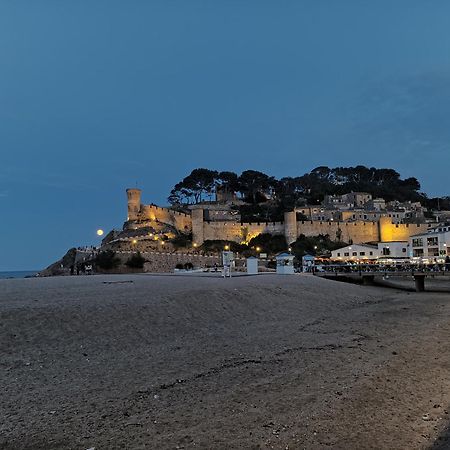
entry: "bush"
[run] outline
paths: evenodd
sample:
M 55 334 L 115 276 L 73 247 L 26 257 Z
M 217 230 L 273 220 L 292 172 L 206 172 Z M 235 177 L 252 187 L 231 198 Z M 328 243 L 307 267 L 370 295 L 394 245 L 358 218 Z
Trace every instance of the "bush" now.
M 172 239 L 170 241 L 176 249 L 177 248 L 190 248 L 192 245 L 192 233 L 188 234 L 182 233 L 180 233 Z
M 288 246 L 285 237 L 282 235 L 272 235 L 268 233 L 262 233 L 251 239 L 249 243 L 249 247 L 253 249 L 260 246 L 261 252 L 271 254 L 276 254 L 287 250 Z
M 184 269 L 184 265 L 181 263 L 177 263 L 175 267 L 175 268 L 180 270 Z
M 116 268 L 120 265 L 120 258 L 117 257 L 115 252 L 111 250 L 105 250 L 107 251 L 100 252 L 95 259 L 95 262 L 96 266 L 102 269 L 106 270 L 110 270 Z
M 141 252 L 137 252 L 137 253 L 132 255 L 127 261 L 125 264 L 129 267 L 132 268 L 137 268 L 142 269 L 146 260 L 145 259 L 140 253 Z
M 302 257 L 306 254 L 317 255 L 324 255 L 328 256 L 331 252 L 331 251 L 342 247 L 348 245 L 345 242 L 333 241 L 330 239 L 329 235 L 320 235 L 308 237 L 304 235 L 300 235 L 296 241 L 291 244 L 292 252 L 299 260 Z
M 190 262 L 188 262 L 184 264 L 184 269 L 187 270 L 192 270 L 194 267 L 192 263 Z
M 242 253 L 248 250 L 248 246 L 244 244 L 239 244 L 235 242 L 223 240 L 207 240 L 201 245 L 200 249 L 204 251 L 216 252 L 220 252 L 224 251 L 224 250 L 227 245 L 230 251 Z

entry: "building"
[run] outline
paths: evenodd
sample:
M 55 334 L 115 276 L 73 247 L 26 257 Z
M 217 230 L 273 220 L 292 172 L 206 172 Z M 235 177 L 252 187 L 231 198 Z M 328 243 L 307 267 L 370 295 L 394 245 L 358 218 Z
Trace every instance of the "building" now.
M 411 258 L 426 262 L 443 261 L 448 256 L 450 256 L 450 224 L 442 224 L 442 225 L 429 229 L 428 231 L 411 236 L 409 240 L 409 244 L 412 251 Z
M 355 244 L 343 247 L 339 249 L 332 251 L 331 259 L 336 261 L 349 262 L 371 261 L 383 263 L 403 261 L 409 260 L 409 246 L 407 241 L 394 241 L 392 242 L 380 242 L 376 245 L 368 244 Z
M 188 235 L 192 234 L 192 241 L 195 246 L 200 246 L 205 240 L 224 240 L 245 243 L 261 233 L 284 235 L 288 244 L 295 242 L 300 235 L 309 236 L 328 235 L 331 240 L 356 244 L 372 242 L 385 242 L 408 241 L 410 236 L 424 232 L 432 225 L 425 223 L 403 223 L 396 217 L 389 217 L 376 213 L 372 216 L 362 210 L 354 219 L 343 220 L 327 213 L 323 207 L 315 207 L 309 218 L 299 217 L 298 212 L 307 212 L 306 208 L 285 212 L 283 221 L 242 222 L 236 200 L 230 203 L 224 202 L 207 202 L 194 205 L 183 211 L 141 202 L 141 189 L 127 189 L 128 207 L 127 220 L 124 225 L 122 235 L 116 236 L 115 241 L 125 240 L 132 235 L 138 239 L 140 233 L 151 238 L 168 240 L 181 233 Z M 353 193 L 349 198 L 359 201 L 370 198 L 363 193 Z M 334 209 L 334 213 L 341 212 Z
M 390 242 L 379 242 L 377 245 L 379 254 L 378 259 L 379 262 L 393 262 L 410 261 L 410 249 L 408 241 L 392 241 Z
M 364 204 L 364 208 L 369 211 L 381 211 L 386 209 L 386 201 L 382 198 L 376 198 L 370 200 Z
M 362 192 L 351 192 L 346 194 L 340 195 L 326 195 L 322 204 L 327 208 L 345 209 L 358 207 L 362 207 L 368 202 L 372 200 L 372 195 L 368 193 Z
M 358 244 L 353 244 L 330 252 L 332 253 L 331 259 L 333 260 L 347 262 L 356 262 L 361 260 L 374 261 L 378 259 L 379 253 L 378 247 L 376 245 Z

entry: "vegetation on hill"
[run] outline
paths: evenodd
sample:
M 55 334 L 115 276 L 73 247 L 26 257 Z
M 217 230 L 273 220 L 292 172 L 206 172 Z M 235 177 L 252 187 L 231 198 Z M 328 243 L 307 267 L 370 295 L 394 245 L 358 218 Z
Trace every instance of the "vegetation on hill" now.
M 120 258 L 116 256 L 115 252 L 111 250 L 107 250 L 99 253 L 98 254 L 95 259 L 95 265 L 99 268 L 105 270 L 109 270 L 117 268 L 120 264 Z
M 128 259 L 125 263 L 125 265 L 131 268 L 134 268 L 141 269 L 144 267 L 144 263 L 146 262 L 145 258 L 142 256 L 140 252 L 137 252 L 128 258 Z
M 427 207 L 438 209 L 450 209 L 450 197 L 428 198 L 426 194 L 420 191 L 420 182 L 414 177 L 402 179 L 399 173 L 393 169 L 368 167 L 363 166 L 330 168 L 325 166 L 314 168 L 311 172 L 295 177 L 284 177 L 280 179 L 255 170 L 246 170 L 239 175 L 232 172 L 221 172 L 203 168 L 195 169 L 172 189 L 168 200 L 174 206 L 212 200 L 218 189 L 234 193 L 248 204 L 238 207 L 244 221 L 263 221 L 282 220 L 283 212 L 307 204 L 317 204 L 323 200 L 326 195 L 339 195 L 353 191 L 370 193 L 374 198 L 380 197 L 388 201 L 395 200 L 402 201 L 419 201 Z
M 348 245 L 344 242 L 336 242 L 331 240 L 329 235 L 320 235 L 309 237 L 300 235 L 296 241 L 289 246 L 286 241 L 284 235 L 272 235 L 268 233 L 262 233 L 252 239 L 246 244 L 229 241 L 219 240 L 206 240 L 199 249 L 201 251 L 216 252 L 220 252 L 226 249 L 240 254 L 245 257 L 254 256 L 264 253 L 271 257 L 283 252 L 290 251 L 299 259 L 306 254 L 321 256 L 329 256 L 332 250 Z
M 301 234 L 294 243 L 291 244 L 291 250 L 294 255 L 299 259 L 306 254 L 321 256 L 330 256 L 332 251 L 345 246 L 349 243 L 337 241 L 332 241 L 329 235 L 322 235 L 307 237 L 305 235 Z

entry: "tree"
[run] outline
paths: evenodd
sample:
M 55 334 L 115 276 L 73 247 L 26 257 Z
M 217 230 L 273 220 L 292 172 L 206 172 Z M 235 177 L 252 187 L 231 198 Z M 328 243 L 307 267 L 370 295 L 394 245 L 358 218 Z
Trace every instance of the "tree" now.
M 239 191 L 239 185 L 238 176 L 236 173 L 228 171 L 221 171 L 217 176 L 215 180 L 215 184 L 216 194 L 219 189 L 224 193 L 229 194 L 233 194 Z
M 188 176 L 178 183 L 177 183 L 170 193 L 168 200 L 171 204 L 180 203 L 185 200 L 189 203 L 198 203 L 203 200 L 204 195 L 207 195 L 211 197 L 215 189 L 215 181 L 218 175 L 218 172 L 203 168 L 194 169 Z
M 128 267 L 133 268 L 137 268 L 142 269 L 146 260 L 145 259 L 141 254 L 139 251 L 131 256 L 130 257 L 125 263 Z
M 120 258 L 117 257 L 115 252 L 111 250 L 107 250 L 99 253 L 95 259 L 95 264 L 102 269 L 107 270 L 109 270 L 117 268 L 120 264 Z
M 353 167 L 340 167 L 330 168 L 326 166 L 320 166 L 303 175 L 295 177 L 285 177 L 278 181 L 273 177 L 261 172 L 253 170 L 245 170 L 239 177 L 233 172 L 224 171 L 220 172 L 207 169 L 195 169 L 173 188 L 168 199 L 172 204 L 185 203 L 198 203 L 206 196 L 211 197 L 215 190 L 219 187 L 229 192 L 239 192 L 244 199 L 253 206 L 258 206 L 270 200 L 277 202 L 279 210 L 286 211 L 291 210 L 303 202 L 316 205 L 324 199 L 325 195 L 341 195 L 352 191 L 359 192 L 368 192 L 374 197 L 381 197 L 388 201 L 394 200 L 405 201 L 419 201 L 427 205 L 427 197 L 420 191 L 420 183 L 413 177 L 402 180 L 399 173 L 393 169 L 368 167 L 360 165 Z M 241 213 L 259 220 L 272 220 L 273 205 L 271 211 L 241 211 Z M 278 209 L 275 214 L 279 216 Z
M 261 233 L 253 238 L 249 241 L 248 246 L 253 249 L 259 248 L 261 252 L 270 254 L 271 255 L 279 253 L 287 250 L 288 246 L 284 235 L 273 235 L 269 233 Z
M 246 170 L 239 176 L 239 189 L 247 201 L 254 204 L 262 202 L 267 200 L 267 196 L 270 196 L 275 190 L 277 182 L 274 177 L 271 177 L 261 172 L 253 170 Z
M 300 177 L 285 177 L 281 178 L 277 184 L 276 191 L 276 195 L 277 199 L 282 206 L 285 211 L 291 210 L 300 204 L 304 197 L 305 193 L 305 187 Z
M 302 234 L 297 239 L 294 243 L 291 244 L 292 253 L 299 259 L 306 254 L 317 255 L 329 255 L 331 251 L 344 246 L 347 245 L 346 243 L 337 241 L 332 241 L 328 235 L 320 235 L 308 237 Z

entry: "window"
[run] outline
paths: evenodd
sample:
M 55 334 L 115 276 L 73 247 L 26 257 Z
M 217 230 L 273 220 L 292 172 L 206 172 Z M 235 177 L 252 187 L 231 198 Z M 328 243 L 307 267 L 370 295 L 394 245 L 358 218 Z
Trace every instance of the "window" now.
M 427 239 L 427 245 L 430 246 L 437 246 L 438 244 L 438 237 L 430 237 L 428 238 Z
M 349 254 L 347 251 L 345 254 L 344 252 L 344 256 L 347 256 L 348 258 Z
M 365 252 L 360 252 L 360 256 L 365 256 Z
M 357 256 L 357 252 L 352 252 L 352 256 Z
M 402 252 L 405 253 L 406 253 L 407 249 L 406 248 L 402 248 Z
M 415 247 L 422 247 L 423 245 L 423 239 L 421 238 L 414 238 L 412 241 L 412 246 Z
M 369 253 L 370 256 L 373 256 L 373 252 L 371 250 Z
M 385 257 L 386 256 L 390 255 L 390 251 L 389 247 L 385 247 L 382 249 L 382 253 Z
M 337 256 L 340 257 L 341 255 L 340 251 L 339 253 L 338 251 Z

